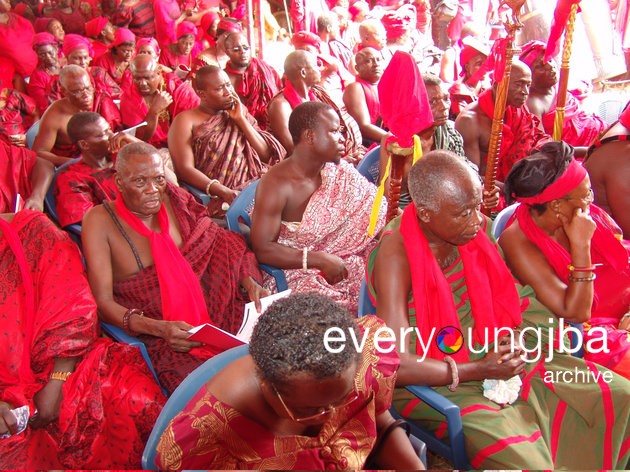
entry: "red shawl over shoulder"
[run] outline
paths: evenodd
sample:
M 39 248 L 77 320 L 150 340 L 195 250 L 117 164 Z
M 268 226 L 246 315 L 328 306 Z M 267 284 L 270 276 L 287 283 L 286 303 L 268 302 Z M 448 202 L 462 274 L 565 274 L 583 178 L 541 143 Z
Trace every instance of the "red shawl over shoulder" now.
M 530 113 L 524 107 L 516 108 L 508 105 L 505 111 L 502 131 L 497 174 L 497 180 L 503 182 L 513 165 L 518 161 L 530 155 L 533 151 L 553 139 L 539 129 L 539 118 Z M 494 113 L 494 102 L 491 88 L 482 93 L 479 98 L 479 105 L 482 111 L 492 120 Z
M 20 193 L 23 199 L 27 199 L 32 190 L 30 182 L 30 176 L 36 160 L 36 156 L 34 152 L 28 149 L 11 145 L 1 140 L 0 141 L 0 213 L 13 212 L 17 193 Z

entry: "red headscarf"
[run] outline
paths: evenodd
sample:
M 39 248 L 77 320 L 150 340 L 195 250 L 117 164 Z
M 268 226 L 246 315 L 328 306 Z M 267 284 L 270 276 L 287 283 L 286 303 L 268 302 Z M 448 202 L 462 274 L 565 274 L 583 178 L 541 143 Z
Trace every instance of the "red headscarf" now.
M 348 7 L 348 11 L 351 17 L 352 21 L 355 21 L 357 17 L 362 13 L 366 13 L 370 11 L 369 4 L 363 0 L 358 0 Z
M 92 57 L 93 53 L 91 42 L 85 37 L 80 35 L 74 34 L 68 34 L 64 36 L 63 47 L 63 54 L 67 57 L 71 53 L 76 50 L 83 49 L 87 50 Z
M 51 34 L 47 32 L 41 32 L 35 34 L 33 38 L 33 49 L 35 50 L 39 47 L 47 45 L 52 45 L 57 46 L 58 44 L 56 38 Z
M 89 21 L 85 24 L 86 35 L 89 37 L 95 38 L 99 36 L 102 32 L 109 22 L 108 18 L 103 16 L 99 16 Z
M 539 56 L 545 52 L 546 45 L 543 41 L 533 40 L 528 42 L 521 47 L 522 51 L 519 57 L 520 60 L 526 64 L 531 68 L 532 64 Z
M 157 56 L 159 56 L 161 51 L 157 41 L 155 38 L 139 38 L 136 44 L 136 54 L 142 46 L 149 45 L 155 52 Z
M 226 17 L 221 19 L 217 27 L 218 30 L 222 30 L 227 32 L 231 32 L 238 33 L 242 32 L 242 25 L 238 21 L 233 18 Z
M 310 46 L 315 47 L 319 52 L 320 48 L 321 39 L 315 34 L 308 31 L 301 31 L 294 33 L 291 39 L 291 42 L 295 49 L 299 49 L 305 46 Z
M 543 190 L 540 194 L 529 197 L 517 197 L 518 201 L 529 205 L 546 203 L 564 196 L 580 185 L 584 180 L 587 175 L 587 170 L 577 161 L 573 159 L 562 175 Z
M 416 13 L 415 8 L 411 5 L 404 5 L 396 11 L 386 12 L 381 19 L 381 20 L 386 30 L 388 40 L 396 39 L 399 38 L 411 30 L 415 26 L 416 18 Z
M 125 28 L 118 28 L 115 32 L 114 37 L 114 41 L 109 45 L 109 49 L 110 48 L 116 47 L 124 43 L 135 43 L 135 35 L 129 29 Z
M 177 25 L 176 34 L 177 39 L 181 38 L 182 36 L 191 35 L 196 38 L 197 28 L 193 23 L 189 21 L 183 21 Z
M 619 122 L 624 126 L 627 128 L 630 128 L 630 101 L 629 103 L 621 114 L 619 118 Z
M 36 33 L 41 32 L 46 32 L 48 27 L 48 26 L 53 19 L 54 18 L 42 17 L 36 19 L 34 25 L 34 29 Z
M 209 28 L 211 27 L 213 23 L 220 20 L 219 14 L 214 11 L 210 11 L 203 15 L 200 21 L 201 37 L 206 39 L 212 45 L 214 45 L 216 41 L 216 38 L 211 36 L 208 32 Z
M 393 133 L 395 138 L 402 147 L 413 147 L 413 134 L 429 128 L 434 122 L 424 82 L 414 58 L 410 54 L 400 51 L 396 51 L 381 78 L 378 85 L 381 116 L 386 127 Z

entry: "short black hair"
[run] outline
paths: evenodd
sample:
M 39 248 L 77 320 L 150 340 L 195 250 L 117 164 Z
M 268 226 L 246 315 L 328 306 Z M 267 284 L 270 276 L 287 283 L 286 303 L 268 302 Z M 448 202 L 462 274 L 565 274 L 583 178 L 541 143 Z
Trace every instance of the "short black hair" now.
M 422 76 L 423 81 L 426 87 L 427 86 L 439 86 L 442 84 L 442 80 L 436 75 L 431 73 L 423 73 Z
M 85 139 L 89 136 L 91 131 L 90 127 L 95 124 L 101 119 L 104 119 L 99 113 L 91 112 L 78 112 L 71 117 L 67 125 L 67 133 L 73 143 L 75 144 L 80 140 Z
M 330 105 L 320 102 L 311 101 L 298 105 L 292 112 L 289 118 L 288 126 L 294 145 L 298 144 L 304 131 L 307 130 L 314 130 L 320 122 L 321 113 L 325 110 L 334 110 Z
M 337 353 L 328 351 L 324 343 L 325 332 L 330 328 L 339 328 L 346 332 L 351 329 L 359 337 L 358 328 L 346 309 L 328 297 L 317 293 L 296 293 L 274 302 L 260 318 L 254 329 L 250 342 L 249 350 L 261 379 L 281 388 L 287 385 L 296 374 L 306 374 L 316 379 L 323 379 L 341 376 L 360 356 L 353 347 L 349 346 Z
M 557 180 L 566 170 L 574 156 L 574 150 L 572 146 L 562 141 L 554 141 L 544 144 L 539 150 L 528 157 L 517 162 L 512 168 L 505 179 L 503 191 L 508 204 L 512 203 L 521 197 L 532 197 L 540 194 L 551 184 Z M 547 204 L 533 204 L 531 208 L 541 214 L 546 210 Z
M 195 90 L 204 90 L 207 85 L 207 81 L 209 76 L 218 73 L 223 70 L 217 65 L 212 64 L 210 65 L 206 65 L 198 69 L 195 76 L 195 81 L 194 86 Z

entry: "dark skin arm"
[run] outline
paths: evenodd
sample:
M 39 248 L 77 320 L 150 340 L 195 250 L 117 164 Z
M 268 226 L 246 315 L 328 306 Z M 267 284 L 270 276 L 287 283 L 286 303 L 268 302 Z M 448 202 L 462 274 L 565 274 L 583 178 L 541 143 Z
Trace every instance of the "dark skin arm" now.
M 390 433 L 382 444 L 379 452 L 375 459 L 378 465 L 383 469 L 404 470 L 424 470 L 425 466 L 415 452 L 404 429 L 397 427 Z M 389 411 L 385 411 L 376 417 L 377 430 L 379 435 L 386 430 L 387 427 L 395 421 Z
M 136 136 L 141 140 L 148 142 L 153 136 L 157 128 L 160 113 L 169 107 L 174 102 L 172 97 L 167 91 L 157 92 L 152 101 L 144 121 L 148 124 L 136 130 Z
M 38 157 L 32 171 L 31 178 L 32 193 L 26 201 L 25 204 L 25 208 L 43 212 L 43 202 L 47 191 L 53 178 L 54 166 L 50 162 Z
M 276 242 L 280 231 L 283 212 L 290 198 L 291 188 L 288 184 L 283 184 L 278 180 L 266 178 L 259 183 L 256 194 L 256 203 L 252 217 L 252 223 L 250 236 L 252 247 L 259 262 L 284 269 L 298 269 L 302 268 L 303 251 L 285 246 Z M 307 260 L 309 269 L 320 269 L 328 283 L 333 284 L 347 278 L 348 272 L 342 259 L 337 256 L 318 251 L 308 252 Z
M 408 317 L 408 299 L 411 288 L 411 279 L 408 262 L 402 237 L 398 231 L 384 237 L 375 262 L 375 288 L 378 294 L 377 315 L 387 323 L 397 336 L 397 346 L 401 361 L 397 377 L 397 386 L 414 385 L 444 386 L 453 383 L 449 365 L 445 362 L 428 358 L 420 363 L 421 357 L 408 351 L 408 337 L 400 338 L 401 330 L 410 329 Z M 471 362 L 457 363 L 460 383 L 473 380 L 481 380 L 487 378 L 506 380 L 522 372 L 525 363 L 520 357 L 520 351 L 510 352 L 510 345 L 499 345 L 496 351 L 493 349 L 481 359 Z M 404 353 L 400 347 L 404 345 Z
M 57 420 L 59 416 L 59 411 L 63 397 L 62 389 L 63 381 L 50 379 L 42 389 L 35 394 L 34 399 L 34 403 L 38 413 L 30 418 L 29 425 L 34 428 L 41 428 Z M 74 357 L 72 358 L 58 358 L 54 360 L 53 372 L 73 372 L 77 363 L 80 358 Z
M 288 129 L 288 123 L 290 115 L 292 111 L 290 104 L 285 99 L 277 99 L 270 102 L 268 111 L 269 125 L 269 130 L 278 140 L 286 150 L 288 155 L 292 154 L 294 148 L 293 141 Z
M 343 94 L 343 100 L 348 112 L 357 122 L 360 128 L 362 136 L 372 140 L 378 142 L 387 134 L 384 130 L 371 123 L 370 117 L 365 98 L 365 94 L 360 84 L 355 82 L 348 85 Z
M 458 116 L 455 122 L 455 129 L 462 135 L 464 146 L 464 151 L 467 158 L 479 167 L 481 173 L 481 152 L 479 142 L 481 136 L 475 113 L 465 108 Z
M 35 138 L 33 145 L 33 149 L 37 154 L 41 158 L 49 161 L 56 166 L 58 166 L 70 160 L 69 158 L 57 155 L 50 151 L 54 148 L 57 137 L 57 135 L 60 130 L 59 125 L 55 123 L 59 122 L 58 114 L 49 108 L 42 118 L 40 124 L 39 132 Z
M 605 188 L 606 197 L 612 218 L 615 220 L 622 230 L 624 235 L 630 235 L 630 163 L 626 162 L 626 159 L 616 159 L 615 164 L 603 172 L 603 184 Z M 606 146 L 611 146 L 618 143 L 612 143 Z

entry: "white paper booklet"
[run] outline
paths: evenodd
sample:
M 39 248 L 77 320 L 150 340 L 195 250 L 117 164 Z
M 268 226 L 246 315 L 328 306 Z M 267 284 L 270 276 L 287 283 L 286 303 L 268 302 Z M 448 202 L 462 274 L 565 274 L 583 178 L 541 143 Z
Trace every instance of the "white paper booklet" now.
M 286 290 L 260 299 L 261 305 L 261 313 L 257 313 L 254 302 L 250 302 L 245 305 L 243 323 L 235 336 L 246 343 L 249 343 L 255 326 L 259 318 L 272 303 L 291 294 L 291 289 Z

